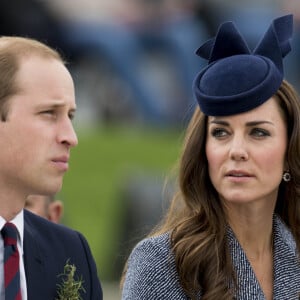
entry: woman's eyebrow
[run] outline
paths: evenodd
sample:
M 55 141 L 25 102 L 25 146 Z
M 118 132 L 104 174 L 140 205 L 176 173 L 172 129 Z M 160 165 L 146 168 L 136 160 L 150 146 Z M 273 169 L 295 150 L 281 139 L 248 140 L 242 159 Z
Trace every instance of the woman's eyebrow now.
M 212 120 L 208 123 L 212 124 L 216 124 L 225 126 L 229 126 L 229 122 L 223 120 L 219 120 L 216 119 Z
M 274 123 L 270 121 L 262 120 L 256 120 L 254 121 L 246 122 L 246 126 L 249 127 L 251 127 L 259 125 L 266 124 L 274 125 Z M 213 124 L 215 124 L 225 126 L 229 126 L 230 124 L 229 122 L 222 120 L 218 120 L 214 119 L 216 120 L 212 120 L 208 123 Z
M 270 121 L 262 120 L 258 120 L 256 121 L 247 122 L 246 125 L 246 126 L 251 127 L 259 125 L 266 124 L 274 125 L 274 123 Z

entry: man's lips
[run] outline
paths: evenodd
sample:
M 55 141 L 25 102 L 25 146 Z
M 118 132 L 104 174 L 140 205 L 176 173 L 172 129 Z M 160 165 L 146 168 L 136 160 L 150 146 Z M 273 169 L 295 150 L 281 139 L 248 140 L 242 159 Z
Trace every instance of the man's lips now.
M 69 160 L 69 156 L 60 156 L 62 157 L 57 157 L 52 159 L 52 161 L 59 162 L 63 162 L 67 163 Z
M 52 161 L 55 165 L 58 168 L 64 171 L 67 171 L 69 166 L 68 161 L 69 161 L 69 157 L 67 156 L 62 156 L 60 157 L 59 157 L 52 159 Z

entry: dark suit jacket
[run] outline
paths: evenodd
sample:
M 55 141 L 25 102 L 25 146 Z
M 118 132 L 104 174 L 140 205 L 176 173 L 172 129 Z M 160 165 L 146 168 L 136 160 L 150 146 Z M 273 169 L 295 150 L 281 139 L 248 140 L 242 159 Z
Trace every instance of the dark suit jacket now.
M 24 260 L 27 286 L 28 300 L 54 300 L 57 296 L 58 284 L 62 283 L 62 277 L 58 275 L 63 273 L 65 264 L 69 259 L 69 263 L 76 265 L 76 272 L 75 277 L 82 278 L 84 282 L 84 288 L 86 292 L 81 294 L 83 300 L 102 300 L 102 292 L 99 280 L 97 274 L 96 266 L 86 239 L 81 234 L 62 225 L 55 224 L 24 210 Z

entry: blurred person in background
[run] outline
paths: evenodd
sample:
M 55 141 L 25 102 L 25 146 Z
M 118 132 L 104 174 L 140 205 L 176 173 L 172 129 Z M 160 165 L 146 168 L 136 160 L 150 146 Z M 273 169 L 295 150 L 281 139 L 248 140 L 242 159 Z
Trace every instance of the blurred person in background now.
M 208 60 L 208 65 L 197 74 L 192 89 L 199 104 L 188 127 L 179 167 L 179 190 L 175 195 L 166 216 L 150 236 L 139 243 L 132 252 L 124 271 L 122 299 L 295 299 L 299 299 L 300 275 L 299 253 L 300 245 L 300 196 L 298 187 L 300 158 L 300 106 L 299 97 L 292 86 L 284 78 L 283 59 L 291 50 L 289 41 L 292 35 L 293 21 L 291 14 L 274 20 L 255 49 L 251 51 L 233 22 L 222 23 L 215 37 L 206 42 L 197 50 L 197 54 Z
M 54 48 L 62 48 L 62 38 L 60 35 L 60 31 L 57 18 L 48 8 L 43 1 L 37 0 L 29 0 L 25 1 L 19 0 L 5 0 L 1 2 L 0 19 L 0 35 L 5 36 L 17 36 L 30 37 L 43 42 Z
M 273 18 L 281 12 L 280 8 L 281 0 L 254 0 L 250 2 L 247 0 L 229 0 L 225 2 L 221 0 L 202 0 L 205 7 L 209 10 L 210 20 L 206 20 L 210 23 L 211 30 L 214 30 L 212 34 L 216 31 L 220 23 L 229 20 L 233 21 L 238 25 L 241 32 L 247 39 L 247 42 L 251 48 L 256 45 L 264 30 L 268 24 L 268 20 Z
M 300 90 L 300 64 L 299 60 L 300 52 L 300 2 L 296 0 L 284 0 L 280 2 L 280 8 L 283 13 L 293 12 L 294 20 L 294 34 L 292 42 L 292 47 L 293 51 L 292 56 L 289 56 L 287 60 L 287 69 L 289 76 L 290 80 L 299 92 Z
M 27 197 L 25 204 L 25 208 L 33 213 L 34 213 L 55 223 L 60 223 L 61 220 L 63 215 L 63 203 L 59 200 L 55 198 L 55 195 L 31 195 Z

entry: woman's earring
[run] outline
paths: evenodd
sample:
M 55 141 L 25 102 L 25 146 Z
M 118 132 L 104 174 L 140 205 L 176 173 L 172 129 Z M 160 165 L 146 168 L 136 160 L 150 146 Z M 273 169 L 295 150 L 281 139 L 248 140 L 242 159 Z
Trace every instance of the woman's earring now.
M 282 177 L 285 182 L 289 182 L 291 179 L 291 175 L 289 171 L 286 171 L 284 172 Z

